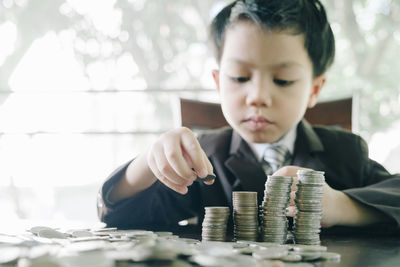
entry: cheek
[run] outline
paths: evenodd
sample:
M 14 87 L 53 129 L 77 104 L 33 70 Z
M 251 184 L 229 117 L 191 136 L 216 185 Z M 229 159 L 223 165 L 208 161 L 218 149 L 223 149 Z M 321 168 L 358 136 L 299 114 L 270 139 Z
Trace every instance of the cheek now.
M 222 87 L 221 85 L 220 96 L 220 101 L 223 113 L 228 122 L 232 125 L 235 125 L 235 121 L 239 120 L 241 115 L 240 114 L 242 110 L 242 98 L 240 94 L 232 88 L 230 87 Z
M 224 103 L 230 106 L 235 105 L 239 102 L 241 97 L 239 88 L 235 88 L 235 85 L 230 82 L 225 80 L 221 80 L 220 85 L 220 99 L 221 103 Z
M 297 90 L 299 91 L 294 91 L 293 93 L 286 95 L 282 95 L 279 99 L 279 103 L 276 103 L 279 105 L 281 112 L 281 118 L 285 118 L 285 120 L 289 119 L 290 118 L 293 120 L 297 120 L 301 118 L 304 114 L 307 107 L 308 102 L 309 98 L 309 94 L 307 90 Z
M 227 110 L 231 116 L 232 115 L 233 115 L 238 108 L 239 103 L 237 97 L 230 92 L 228 91 L 222 91 L 220 95 L 220 102 L 224 112 L 226 114 Z
M 293 92 L 293 95 L 289 98 L 294 102 L 293 104 L 299 108 L 302 109 L 306 109 L 307 106 L 310 98 L 311 92 L 312 84 L 307 81 L 303 81 L 301 84 L 300 82 Z

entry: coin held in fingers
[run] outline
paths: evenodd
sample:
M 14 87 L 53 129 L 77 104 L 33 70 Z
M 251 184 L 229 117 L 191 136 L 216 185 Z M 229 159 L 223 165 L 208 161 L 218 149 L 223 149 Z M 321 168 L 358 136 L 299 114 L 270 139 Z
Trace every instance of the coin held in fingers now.
M 210 181 L 215 180 L 216 176 L 213 174 L 208 174 L 206 177 L 202 178 L 201 179 L 198 175 L 195 181 L 200 182 L 206 182 Z

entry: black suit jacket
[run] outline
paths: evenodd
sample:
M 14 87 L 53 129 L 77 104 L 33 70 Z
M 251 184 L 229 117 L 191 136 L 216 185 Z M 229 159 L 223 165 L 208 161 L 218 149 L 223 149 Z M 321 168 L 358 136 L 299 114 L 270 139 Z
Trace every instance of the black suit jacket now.
M 258 191 L 258 201 L 262 201 L 266 178 L 263 169 L 246 142 L 235 132 L 230 128 L 223 128 L 205 133 L 199 136 L 199 142 L 213 165 L 216 176 L 216 182 L 211 186 L 195 182 L 189 189 L 187 195 L 181 195 L 168 188 L 158 181 L 149 188 L 131 198 L 115 203 L 107 202 L 107 193 L 114 184 L 121 178 L 129 163 L 116 170 L 105 182 L 100 191 L 98 201 L 98 212 L 100 219 L 108 225 L 122 228 L 165 229 L 175 227 L 179 221 L 196 216 L 203 219 L 205 206 L 232 206 L 232 191 Z M 292 165 L 306 167 L 316 170 L 325 171 L 325 180 L 332 188 L 341 190 L 352 198 L 366 205 L 381 211 L 392 219 L 394 225 L 400 226 L 400 175 L 391 175 L 378 163 L 368 158 L 368 149 L 366 143 L 357 135 L 344 131 L 322 127 L 311 127 L 307 122 L 301 121 L 298 126 Z

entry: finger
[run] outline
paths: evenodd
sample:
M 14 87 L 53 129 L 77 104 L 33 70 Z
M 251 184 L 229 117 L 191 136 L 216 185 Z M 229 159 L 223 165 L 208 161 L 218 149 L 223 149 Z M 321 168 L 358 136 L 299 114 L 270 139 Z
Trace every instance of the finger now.
M 291 189 L 292 191 L 296 191 L 297 189 L 297 185 L 298 181 L 297 172 L 298 170 L 307 169 L 307 168 L 300 167 L 294 166 L 284 166 L 276 171 L 274 174 L 274 175 L 283 176 L 288 176 L 293 177 L 293 181 Z
M 201 150 L 202 152 L 204 161 L 206 164 L 208 174 L 214 174 L 213 166 L 212 165 L 210 161 L 204 151 L 205 150 Z
M 291 190 L 292 192 L 296 192 L 298 188 L 297 186 L 298 182 L 298 177 L 296 176 L 293 177 L 293 182 L 291 186 Z
M 215 180 L 216 179 L 212 180 L 206 181 L 204 183 L 208 185 L 210 185 L 214 184 Z
M 203 177 L 207 176 L 208 173 L 207 166 L 203 158 L 203 152 L 197 139 L 194 135 L 190 130 L 184 130 L 182 134 L 181 144 L 185 159 L 189 160 L 188 161 L 191 165 L 190 167 L 194 168 L 194 169 L 199 177 Z
M 149 153 L 148 157 L 147 158 L 147 163 L 150 169 L 154 175 L 157 179 L 160 179 L 162 176 L 161 172 L 158 170 L 157 165 L 155 162 L 155 160 L 152 153 Z
M 159 179 L 164 176 L 158 166 L 156 158 L 157 157 L 162 153 L 158 144 L 156 143 L 154 144 L 153 144 L 147 156 L 147 162 L 149 167 L 155 176 Z
M 293 166 L 285 166 L 280 168 L 272 175 L 279 176 L 290 176 L 292 177 L 296 175 L 297 167 Z
M 159 180 L 168 187 L 173 190 L 179 193 L 184 195 L 185 194 L 188 192 L 188 188 L 186 186 L 180 185 L 175 184 L 165 177 L 161 177 Z
M 289 206 L 286 210 L 286 216 L 293 217 L 295 216 L 297 212 L 297 208 L 294 206 Z
M 188 163 L 185 159 L 183 155 L 180 143 L 180 140 L 177 138 L 173 138 L 164 143 L 164 153 L 171 167 L 178 176 L 183 178 L 189 181 L 194 181 L 197 177 L 196 173 L 192 170 Z
M 289 205 L 294 206 L 295 205 L 295 201 L 296 193 L 297 192 L 293 191 L 290 193 L 290 201 Z
M 162 174 L 159 170 L 157 166 L 156 161 L 153 155 L 155 155 L 156 154 L 152 154 L 156 149 L 155 150 L 154 147 L 151 150 L 152 153 L 149 153 L 149 154 L 147 158 L 147 162 L 149 167 L 158 180 L 168 187 L 177 192 L 182 194 L 186 194 L 188 190 L 186 186 L 183 186 L 177 185 L 171 182 L 165 177 Z
M 207 169 L 208 174 L 211 174 L 215 176 L 213 169 L 213 167 L 206 154 L 205 154 L 204 150 L 202 150 L 203 158 L 204 162 L 206 163 Z M 212 185 L 215 181 L 215 179 L 207 181 L 203 182 L 208 185 Z
M 277 170 L 274 174 L 274 175 L 283 176 L 289 176 L 293 177 L 297 176 L 297 171 L 300 170 L 310 170 L 312 169 L 301 167 L 296 166 L 288 165 Z
M 158 180 L 171 189 L 177 192 L 182 194 L 186 194 L 188 190 L 186 186 L 178 185 L 175 184 L 171 182 L 165 177 L 164 177 L 158 169 L 154 157 L 149 157 L 148 160 L 148 165 L 151 170 Z
M 161 174 L 161 176 L 166 178 L 176 185 L 185 186 L 191 184 L 192 184 L 193 181 L 189 179 L 185 179 L 179 176 L 173 169 L 166 158 L 164 153 L 163 148 L 159 148 L 158 151 L 154 151 L 154 157 L 157 168 Z

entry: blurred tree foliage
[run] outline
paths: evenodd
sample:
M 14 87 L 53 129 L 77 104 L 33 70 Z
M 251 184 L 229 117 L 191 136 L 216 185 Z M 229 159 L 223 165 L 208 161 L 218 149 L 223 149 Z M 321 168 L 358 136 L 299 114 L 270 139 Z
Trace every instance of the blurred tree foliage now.
M 204 82 L 200 74 L 205 71 L 210 58 L 204 50 L 207 39 L 207 26 L 211 18 L 210 11 L 230 1 L 199 0 L 176 0 L 172 1 L 154 0 L 110 0 L 110 6 L 113 10 L 113 23 L 117 25 L 117 30 L 104 31 L 99 28 L 90 13 L 76 8 L 75 1 L 57 0 L 3 0 L 0 4 L 0 25 L 8 20 L 15 24 L 17 31 L 17 38 L 13 51 L 0 66 L 0 90 L 4 92 L 0 97 L 0 105 L 11 90 L 8 84 L 10 76 L 33 42 L 48 32 L 75 31 L 75 49 L 76 57 L 81 63 L 84 71 L 88 76 L 88 67 L 100 61 L 115 61 L 125 55 L 130 55 L 138 67 L 137 76 L 144 80 L 147 89 L 159 88 L 164 89 L 179 88 L 192 89 L 209 87 Z M 323 98 L 334 98 L 351 94 L 355 92 L 360 96 L 360 130 L 364 137 L 368 138 L 370 134 L 386 128 L 396 119 L 400 118 L 400 92 L 397 80 L 400 70 L 399 56 L 400 38 L 400 0 L 323 0 L 330 20 L 335 32 L 337 47 L 336 61 L 329 73 L 329 81 L 323 93 Z M 161 114 L 169 114 L 162 111 L 169 107 L 164 105 L 157 111 Z M 154 100 L 161 104 L 165 102 L 155 96 Z M 88 46 L 97 47 L 97 50 L 87 49 Z M 106 89 L 114 89 L 111 83 Z M 197 62 L 193 68 L 193 61 Z
M 36 39 L 41 37 L 49 31 L 59 31 L 66 28 L 71 24 L 68 18 L 62 15 L 57 11 L 64 0 L 44 1 L 35 1 L 15 1 L 21 3 L 18 5 L 12 1 L 3 1 L 0 5 L 0 24 L 1 24 L 7 21 L 14 23 L 17 29 L 17 36 L 13 53 L 7 57 L 2 65 L 0 65 L 0 90 L 5 91 L 10 91 L 8 83 L 10 77 L 16 68 L 19 62 L 23 57 L 31 45 Z M 4 100 L 7 94 L 2 94 L 0 97 L 0 105 Z M 1 36 L 0 39 L 5 38 Z
M 324 0 L 328 14 L 335 32 L 337 51 L 335 64 L 329 73 L 329 81 L 323 96 L 330 98 L 353 93 L 357 94 L 359 99 L 359 131 L 367 140 L 374 132 L 386 130 L 393 121 L 400 119 L 400 88 L 397 78 L 400 72 L 399 56 L 400 46 L 400 0 Z

